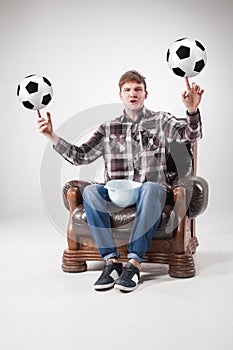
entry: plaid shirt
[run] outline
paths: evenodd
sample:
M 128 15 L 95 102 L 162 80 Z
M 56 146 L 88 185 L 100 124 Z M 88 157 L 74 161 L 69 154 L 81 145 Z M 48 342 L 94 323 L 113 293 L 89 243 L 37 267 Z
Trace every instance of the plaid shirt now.
M 98 129 L 88 141 L 79 147 L 71 144 L 60 138 L 54 149 L 67 160 L 75 165 L 89 164 L 101 156 L 105 159 L 105 180 L 106 182 L 112 179 L 127 179 L 141 182 L 150 181 L 159 183 L 166 188 L 170 188 L 166 175 L 166 156 L 169 149 L 169 145 L 172 141 L 192 143 L 200 139 L 202 135 L 200 114 L 199 111 L 194 115 L 187 114 L 186 119 L 178 119 L 169 113 L 163 112 L 154 112 L 149 110 L 144 107 L 141 111 L 137 123 L 128 118 L 124 111 L 122 115 L 114 120 L 100 125 Z

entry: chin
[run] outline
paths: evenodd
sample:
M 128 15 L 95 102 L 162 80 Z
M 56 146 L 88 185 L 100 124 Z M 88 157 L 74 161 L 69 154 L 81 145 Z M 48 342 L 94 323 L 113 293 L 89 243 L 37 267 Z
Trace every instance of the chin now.
M 127 108 L 130 109 L 132 111 L 138 111 L 144 107 L 141 105 L 131 105 Z

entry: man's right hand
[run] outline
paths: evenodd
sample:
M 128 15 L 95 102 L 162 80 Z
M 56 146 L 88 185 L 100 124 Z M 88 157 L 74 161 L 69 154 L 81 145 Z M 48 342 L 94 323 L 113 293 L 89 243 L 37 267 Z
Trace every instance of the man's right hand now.
M 59 138 L 53 131 L 51 116 L 49 112 L 46 113 L 47 117 L 46 119 L 42 117 L 39 110 L 38 111 L 38 118 L 37 122 L 38 124 L 39 132 L 45 136 L 55 145 L 56 145 L 59 139 Z

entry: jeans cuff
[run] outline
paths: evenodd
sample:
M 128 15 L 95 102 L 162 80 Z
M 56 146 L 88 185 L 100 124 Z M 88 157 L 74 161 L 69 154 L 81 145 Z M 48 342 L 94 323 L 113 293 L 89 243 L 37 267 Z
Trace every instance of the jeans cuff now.
M 103 259 L 106 261 L 111 258 L 117 258 L 117 260 L 120 256 L 121 255 L 117 252 L 113 252 L 115 253 L 111 253 L 104 256 Z
M 133 253 L 129 253 L 127 256 L 128 259 L 133 259 L 140 263 L 142 263 L 143 259 L 138 256 L 137 254 Z

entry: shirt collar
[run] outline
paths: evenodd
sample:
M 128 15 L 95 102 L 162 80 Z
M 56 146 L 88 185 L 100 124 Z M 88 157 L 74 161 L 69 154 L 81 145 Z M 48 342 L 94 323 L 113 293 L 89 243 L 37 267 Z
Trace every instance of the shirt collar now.
M 138 118 L 135 122 L 127 116 L 125 109 L 123 112 L 122 118 L 122 122 L 126 122 L 125 123 L 129 122 L 135 124 L 141 122 L 141 121 L 146 115 L 146 108 L 143 106 L 139 112 L 138 114 Z

